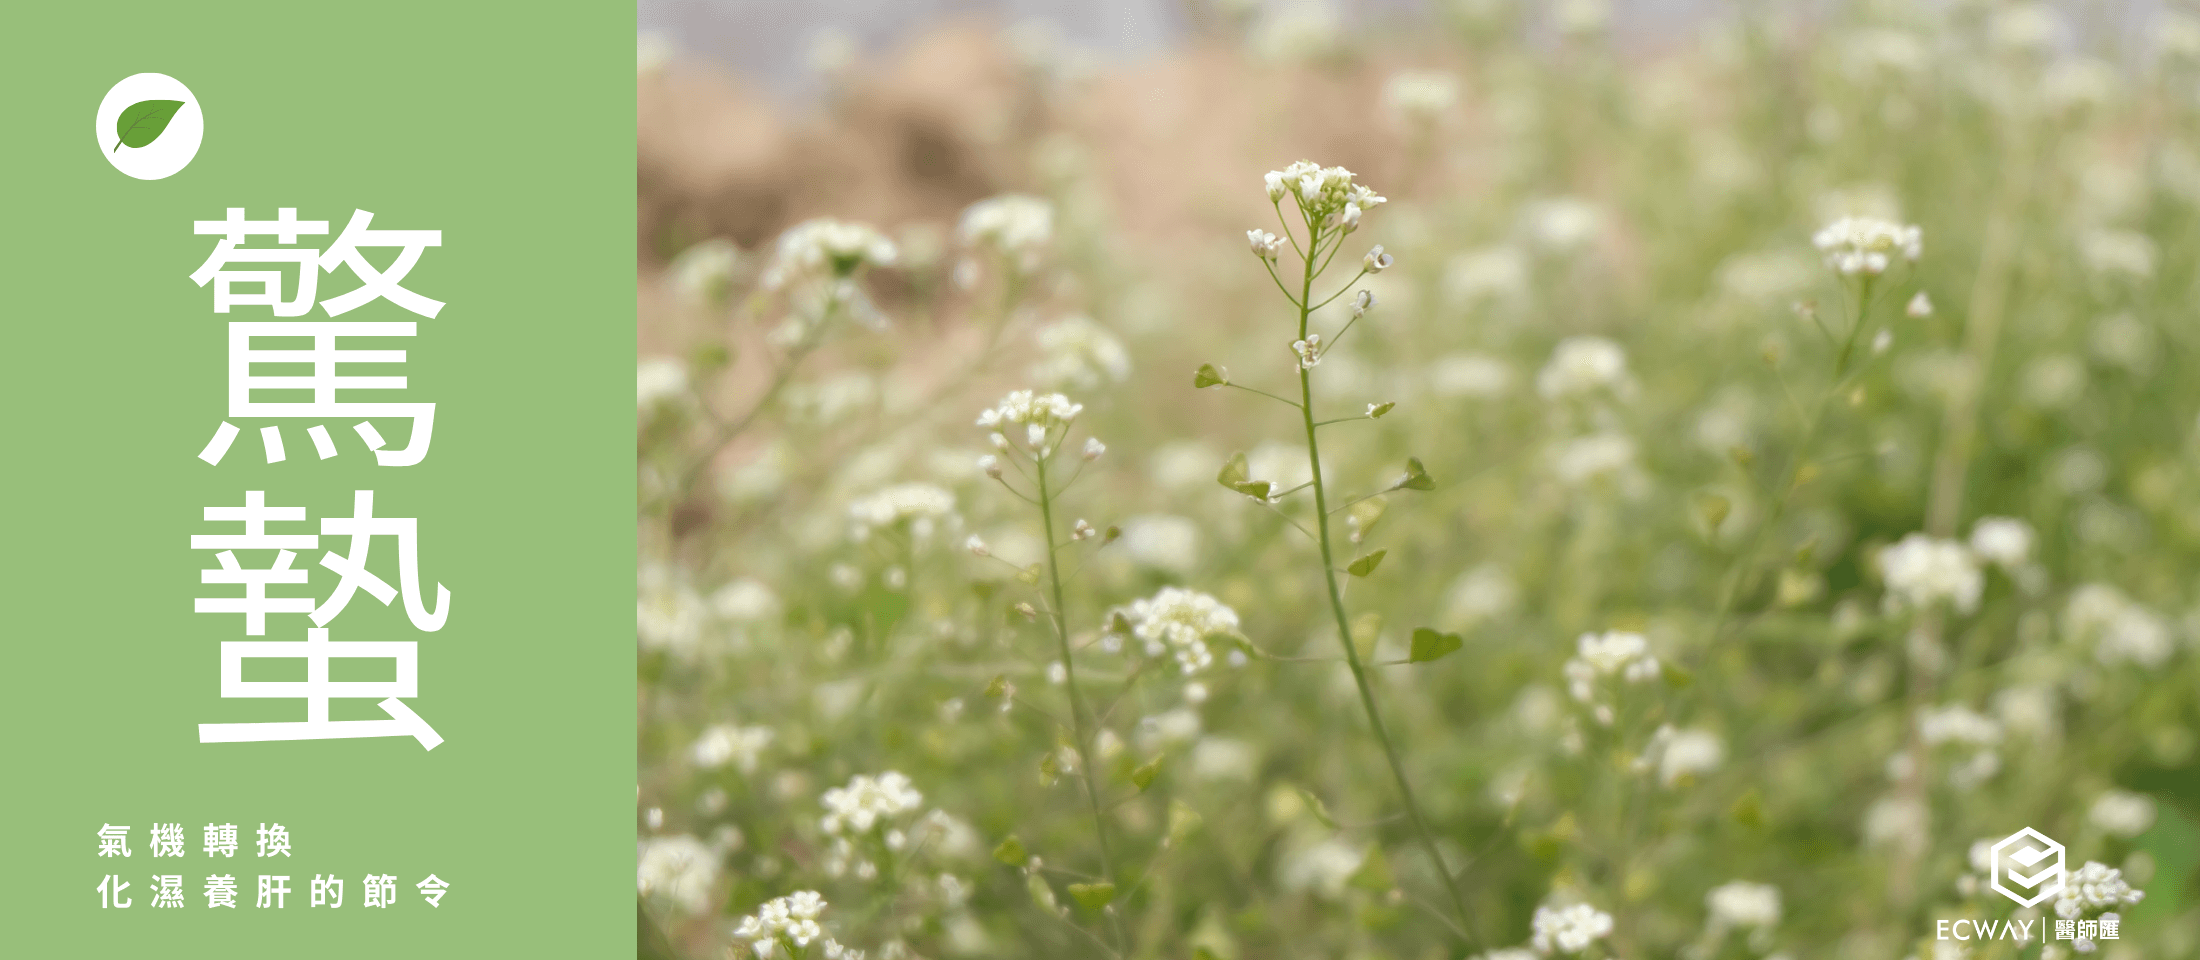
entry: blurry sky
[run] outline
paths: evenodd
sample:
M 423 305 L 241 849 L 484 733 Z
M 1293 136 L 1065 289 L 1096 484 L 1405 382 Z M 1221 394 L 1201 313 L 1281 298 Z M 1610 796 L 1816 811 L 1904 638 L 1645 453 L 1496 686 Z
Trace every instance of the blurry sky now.
M 809 84 L 811 51 L 819 35 L 834 31 L 852 41 L 859 53 L 890 48 L 912 32 L 944 20 L 970 18 L 1039 27 L 1076 49 L 1104 59 L 1139 56 L 1169 49 L 1186 34 L 1190 21 L 1184 0 L 777 0 L 638 0 L 638 28 L 662 36 L 686 54 L 720 63 L 784 93 L 801 93 Z M 1612 21 L 1619 34 L 1639 38 L 1665 38 L 1684 32 L 1700 15 L 1743 0 L 1613 0 Z M 1328 5 L 1347 22 L 1399 21 L 1428 16 L 1428 0 L 1342 0 Z M 1272 0 L 1264 8 L 1321 0 Z
M 1157 53 L 1177 44 L 1190 29 L 1189 0 L 638 0 L 638 30 L 664 38 L 683 54 L 719 64 L 785 95 L 800 95 L 814 88 L 813 52 L 821 35 L 845 38 L 857 56 L 895 47 L 911 33 L 946 20 L 979 19 L 1044 31 L 1073 50 L 1105 60 Z M 1611 27 L 1623 43 L 1655 45 L 1687 37 L 1704 16 L 1764 0 L 1609 0 Z M 2124 37 L 2098 37 L 2112 44 L 2135 39 L 2162 6 L 2191 6 L 2174 0 L 2052 0 L 2070 21 Z M 1299 5 L 1328 6 L 1346 23 L 1408 22 L 1429 16 L 1433 0 L 1252 0 L 1267 11 Z M 1795 6 L 1822 10 L 1840 6 L 1843 0 L 1795 0 Z M 1549 11 L 1561 1 L 1517 0 Z M 1923 3 L 1967 2 L 1963 0 L 1904 0 Z

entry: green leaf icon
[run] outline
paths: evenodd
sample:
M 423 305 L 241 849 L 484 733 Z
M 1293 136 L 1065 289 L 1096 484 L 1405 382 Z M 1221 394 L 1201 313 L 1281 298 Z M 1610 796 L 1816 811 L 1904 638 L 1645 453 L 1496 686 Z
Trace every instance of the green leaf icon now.
M 122 146 L 140 148 L 150 144 L 160 137 L 185 102 L 176 100 L 145 100 L 131 105 L 123 110 L 116 120 L 115 131 L 119 141 L 111 152 L 118 152 Z

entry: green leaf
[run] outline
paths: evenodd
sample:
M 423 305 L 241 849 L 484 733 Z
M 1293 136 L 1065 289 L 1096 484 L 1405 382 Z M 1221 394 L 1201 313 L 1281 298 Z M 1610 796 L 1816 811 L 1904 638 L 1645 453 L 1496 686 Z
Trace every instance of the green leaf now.
M 1409 458 L 1406 473 L 1395 482 L 1391 489 L 1406 489 L 1420 491 L 1426 491 L 1434 488 L 1433 479 L 1427 474 L 1423 465 L 1417 458 Z
M 1377 550 L 1352 561 L 1348 566 L 1347 571 L 1351 576 L 1364 578 L 1368 576 L 1378 568 L 1386 555 L 1388 550 Z
M 1269 497 L 1272 486 L 1269 481 L 1261 480 L 1250 480 L 1236 483 L 1230 487 L 1235 491 L 1255 499 L 1265 500 Z
M 1396 402 L 1383 402 L 1372 406 L 1366 415 L 1371 419 L 1379 419 L 1396 407 Z
M 1063 772 L 1058 751 L 1050 750 L 1045 753 L 1038 767 L 1040 781 L 1043 786 L 1052 786 Z
M 1161 768 L 1163 757 L 1157 757 L 1152 760 L 1133 769 L 1130 775 L 1130 779 L 1140 792 L 1147 790 L 1158 775 Z
M 118 152 L 122 146 L 140 148 L 150 144 L 160 137 L 185 102 L 176 100 L 145 100 L 133 104 L 123 110 L 116 120 L 115 131 L 119 141 L 111 152 Z
M 989 682 L 985 690 L 985 696 L 990 699 L 997 699 L 1007 695 L 1008 691 L 1008 682 L 1005 674 L 997 674 Z
M 1201 364 L 1195 374 L 1194 383 L 1195 389 L 1203 389 L 1209 387 L 1228 383 L 1226 371 L 1222 370 L 1211 363 Z
M 1226 462 L 1217 477 L 1218 483 L 1227 488 L 1236 489 L 1236 485 L 1249 480 L 1249 471 L 1246 455 L 1241 452 L 1232 455 Z
M 1463 638 L 1457 633 L 1442 633 L 1430 628 L 1423 627 L 1414 629 L 1411 638 L 1409 661 L 1416 663 L 1434 661 L 1458 650 L 1463 646 Z
M 1115 886 L 1111 881 L 1086 884 L 1070 884 L 1067 888 L 1073 899 L 1088 910 L 1099 910 L 1105 907 L 1113 900 L 1116 890 Z
M 1338 829 L 1338 824 L 1328 810 L 1323 800 L 1317 795 L 1303 787 L 1298 787 L 1297 791 L 1300 796 L 1307 806 L 1309 811 L 1320 824 L 1331 829 Z
M 1013 867 L 1021 867 L 1028 861 L 1028 853 L 1018 836 L 1012 834 L 1003 840 L 992 852 L 993 858 L 1005 865 Z

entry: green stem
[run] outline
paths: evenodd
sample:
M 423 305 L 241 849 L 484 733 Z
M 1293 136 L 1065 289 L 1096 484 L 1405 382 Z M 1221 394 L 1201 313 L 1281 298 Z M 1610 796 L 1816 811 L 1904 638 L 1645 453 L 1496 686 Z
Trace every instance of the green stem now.
M 1088 712 L 1077 679 L 1067 625 L 1062 582 L 1060 577 L 1056 531 L 1052 521 L 1052 492 L 1047 484 L 1049 453 L 1035 457 L 1038 498 L 1048 551 L 1046 561 L 1053 617 L 1072 710 L 1073 732 L 1077 742 L 1081 775 L 1093 819 L 1101 857 L 1101 880 L 1114 885 L 1114 873 L 1106 823 L 1097 787 L 1093 736 Z M 1119 920 L 1117 926 L 1118 940 L 1123 938 Z
M 1397 749 L 1378 708 L 1366 671 L 1355 647 L 1334 564 L 1325 486 L 1322 475 L 1309 369 L 1302 367 L 1299 372 L 1302 399 L 1300 405 L 1306 437 L 1318 525 L 1318 540 L 1329 602 L 1362 706 L 1387 761 L 1419 841 L 1432 866 L 1442 880 L 1457 915 L 1466 929 L 1474 929 L 1473 919 L 1455 879 L 1439 853 L 1434 838 L 1412 788 Z M 1310 259 L 1305 266 L 1298 322 L 1299 339 L 1306 337 L 1310 311 L 1306 305 L 1317 269 Z
M 1816 439 L 1832 400 L 1846 384 L 1854 348 L 1868 319 L 1871 283 L 1868 278 L 1860 287 L 1856 316 L 1837 356 L 1833 371 L 1833 379 L 1809 416 L 1790 465 L 1786 482 L 1778 492 L 1765 520 L 1758 525 L 1742 551 L 1735 557 L 1716 610 L 1708 639 L 1716 643 L 1727 624 L 1744 582 L 1748 578 L 1764 539 L 1783 516 L 1808 462 L 1809 451 Z

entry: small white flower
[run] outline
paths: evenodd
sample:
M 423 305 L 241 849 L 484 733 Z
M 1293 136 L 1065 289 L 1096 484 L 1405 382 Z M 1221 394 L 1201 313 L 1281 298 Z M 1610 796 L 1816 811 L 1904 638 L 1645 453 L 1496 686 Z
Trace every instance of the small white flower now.
M 1299 359 L 1299 367 L 1306 369 L 1310 369 L 1318 365 L 1321 359 L 1321 338 L 1319 334 L 1309 334 L 1305 339 L 1294 341 L 1290 347 Z
M 1872 353 L 1876 355 L 1885 353 L 1892 345 L 1894 338 L 1891 330 L 1883 328 L 1876 332 L 1870 346 Z
M 1356 319 L 1362 316 L 1377 303 L 1377 298 L 1371 290 L 1362 289 L 1355 295 L 1351 309 L 1352 317 Z
M 998 479 L 1002 477 L 1003 471 L 999 458 L 992 455 L 984 455 L 978 459 L 977 466 L 989 478 Z
M 1073 525 L 1071 534 L 1073 541 L 1080 541 L 1098 536 L 1098 531 L 1083 518 L 1078 518 Z
M 1096 438 L 1088 438 L 1082 450 L 1082 457 L 1088 462 L 1097 460 L 1106 453 L 1107 446 Z
M 1906 316 L 1912 319 L 1922 319 L 1933 315 L 1933 306 L 1926 292 L 1920 290 L 1908 302 L 1905 309 Z
M 1380 273 L 1394 264 L 1394 257 L 1385 252 L 1382 245 L 1378 244 L 1371 248 L 1363 258 L 1363 265 L 1368 273 Z
M 1258 229 L 1250 229 L 1246 234 L 1250 249 L 1261 259 L 1272 262 L 1278 259 L 1283 241 L 1281 237 L 1271 232 Z
M 973 535 L 966 540 L 965 546 L 967 550 L 975 556 L 983 558 L 991 555 L 989 547 L 980 537 Z

